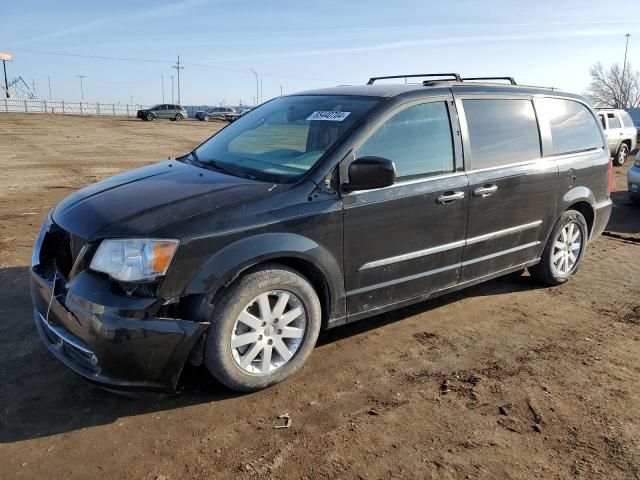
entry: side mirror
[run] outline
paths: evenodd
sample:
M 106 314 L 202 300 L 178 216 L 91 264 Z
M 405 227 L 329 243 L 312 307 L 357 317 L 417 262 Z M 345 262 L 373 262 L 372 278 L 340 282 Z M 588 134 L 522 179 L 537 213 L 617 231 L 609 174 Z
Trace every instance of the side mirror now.
M 357 190 L 368 190 L 386 187 L 394 184 L 396 177 L 396 170 L 393 161 L 385 158 L 372 156 L 365 156 L 355 160 L 349 165 L 348 174 L 348 183 L 343 185 L 343 188 L 350 191 Z

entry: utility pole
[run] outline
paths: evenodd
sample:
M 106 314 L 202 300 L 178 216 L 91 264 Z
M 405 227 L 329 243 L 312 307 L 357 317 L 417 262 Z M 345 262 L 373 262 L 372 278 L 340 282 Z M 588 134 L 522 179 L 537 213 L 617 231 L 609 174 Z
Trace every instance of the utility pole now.
M 254 104 L 256 107 L 259 101 L 259 78 L 258 74 L 255 70 L 250 68 L 249 70 L 255 75 L 256 81 L 256 95 Z
M 186 68 L 182 66 L 180 66 L 180 59 L 179 54 L 177 58 L 177 63 L 171 68 L 175 68 L 177 71 L 177 96 L 178 104 L 181 104 L 180 83 L 180 70 Z
M 81 102 L 84 102 L 84 98 L 83 83 L 83 79 L 86 78 L 86 75 L 76 75 L 79 79 L 80 77 L 81 98 Z
M 32 79 L 32 92 L 34 99 L 36 96 L 36 86 L 35 81 L 36 80 Z
M 171 80 L 171 102 L 173 105 L 174 101 L 174 76 L 172 75 L 170 76 Z
M 283 85 L 280 85 L 280 96 L 283 96 Z
M 6 98 L 10 98 L 10 94 L 9 93 L 7 76 L 6 65 L 6 61 L 11 61 L 12 59 L 12 54 L 5 52 L 0 51 L 0 59 L 2 60 L 3 66 L 4 76 L 5 90 Z
M 263 79 L 261 75 L 260 80 L 260 101 L 262 104 L 263 98 Z
M 162 103 L 165 103 L 165 99 L 164 82 L 164 77 L 165 76 L 161 75 L 162 89 Z
M 50 103 L 52 100 L 52 94 L 51 85 L 50 76 L 47 76 L 48 81 L 49 95 Z
M 623 103 L 622 108 L 625 108 L 627 103 L 627 97 L 624 83 L 626 70 L 627 56 L 628 46 L 630 34 L 628 32 L 626 35 L 625 33 L 626 41 L 625 52 L 624 59 L 622 75 L 621 84 L 622 82 L 622 99 Z

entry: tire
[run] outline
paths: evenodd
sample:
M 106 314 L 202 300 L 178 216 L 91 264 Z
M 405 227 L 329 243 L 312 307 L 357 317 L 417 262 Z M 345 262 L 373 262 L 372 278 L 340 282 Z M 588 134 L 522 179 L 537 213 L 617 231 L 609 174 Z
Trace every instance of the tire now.
M 183 117 L 183 115 L 181 114 L 176 114 L 175 118 L 173 119 L 177 122 L 178 122 L 182 121 Z
M 621 166 L 625 164 L 629 154 L 629 150 L 628 146 L 624 143 L 622 143 L 619 148 L 617 153 L 614 159 L 614 165 L 619 166 Z
M 152 113 L 148 113 L 146 116 L 146 120 L 149 121 L 153 121 L 155 117 Z
M 230 285 L 215 304 L 210 316 L 211 325 L 206 337 L 204 363 L 212 375 L 223 384 L 234 390 L 245 392 L 260 390 L 282 381 L 300 369 L 315 346 L 321 326 L 321 308 L 319 298 L 310 283 L 297 272 L 279 264 L 265 264 L 243 275 Z M 263 315 L 262 307 L 266 309 L 268 314 Z M 263 303 L 265 297 L 268 303 Z
M 588 228 L 585 218 L 580 212 L 573 210 L 567 210 L 560 217 L 553 229 L 545 246 L 540 262 L 528 269 L 533 279 L 544 284 L 555 286 L 564 283 L 576 273 L 584 256 L 588 237 Z M 567 237 L 576 235 L 576 231 L 578 236 L 574 241 Z M 578 247 L 570 248 L 579 243 Z M 572 232 L 568 235 L 567 229 Z M 567 238 L 566 242 L 562 238 Z M 565 247 L 560 247 L 561 243 Z M 570 256 L 573 254 L 574 260 Z
M 211 119 L 210 118 L 208 115 L 206 115 L 201 119 L 207 122 Z

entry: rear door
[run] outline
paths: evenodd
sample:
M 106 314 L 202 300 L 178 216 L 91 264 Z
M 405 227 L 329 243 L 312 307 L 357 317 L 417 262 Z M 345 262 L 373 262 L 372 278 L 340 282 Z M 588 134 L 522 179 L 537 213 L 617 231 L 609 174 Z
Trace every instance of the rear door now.
M 464 283 L 521 265 L 539 257 L 542 248 L 541 235 L 547 228 L 555 208 L 558 186 L 558 169 L 554 159 L 542 159 L 541 138 L 532 97 L 525 96 L 493 97 L 483 95 L 461 95 L 456 97 L 462 128 L 466 170 L 470 184 L 469 215 L 460 281 Z
M 383 308 L 457 283 L 462 254 L 467 218 L 468 186 L 461 162 L 461 144 L 458 135 L 452 135 L 452 122 L 457 133 L 458 127 L 451 95 L 426 100 L 415 101 L 396 108 L 377 124 L 360 145 L 356 145 L 354 158 L 366 156 L 378 156 L 393 160 L 396 166 L 397 180 L 395 184 L 385 188 L 347 193 L 343 196 L 344 232 L 344 266 L 348 314 L 355 317 L 364 312 Z

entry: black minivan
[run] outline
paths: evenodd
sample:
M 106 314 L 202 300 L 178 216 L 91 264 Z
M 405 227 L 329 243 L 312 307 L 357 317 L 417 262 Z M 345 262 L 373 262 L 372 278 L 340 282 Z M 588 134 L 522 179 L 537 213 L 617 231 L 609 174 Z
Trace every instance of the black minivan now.
M 56 358 L 76 373 L 109 389 L 174 391 L 185 363 L 204 364 L 216 379 L 235 390 L 252 391 L 281 381 L 302 367 L 321 331 L 527 268 L 534 279 L 550 285 L 562 284 L 577 271 L 588 243 L 602 232 L 611 214 L 611 163 L 605 137 L 594 110 L 582 97 L 550 89 L 497 83 L 494 78 L 462 78 L 457 74 L 442 74 L 417 84 L 389 84 L 389 77 L 372 78 L 366 86 L 345 86 L 278 97 L 249 112 L 182 157 L 137 169 L 96 183 L 67 197 L 47 216 L 34 247 L 31 272 L 35 322 L 45 344 Z

